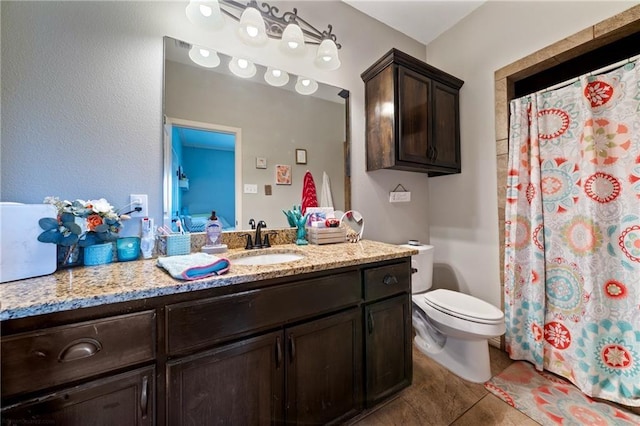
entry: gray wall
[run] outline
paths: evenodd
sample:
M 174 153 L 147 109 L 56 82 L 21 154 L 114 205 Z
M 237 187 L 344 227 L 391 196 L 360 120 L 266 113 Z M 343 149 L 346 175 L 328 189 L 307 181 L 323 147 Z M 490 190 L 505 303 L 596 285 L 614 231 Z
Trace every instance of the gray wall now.
M 2 72 L 1 201 L 39 203 L 46 195 L 57 195 L 67 199 L 105 197 L 116 206 L 126 204 L 130 193 L 149 194 L 150 214 L 158 221 L 162 216 L 162 94 L 163 36 L 167 35 L 193 43 L 214 47 L 227 54 L 241 54 L 262 64 L 278 64 L 285 70 L 349 90 L 351 97 L 353 207 L 360 210 L 366 219 L 365 238 L 399 243 L 413 237 L 427 241 L 427 176 L 420 174 L 390 171 L 365 172 L 364 127 L 364 86 L 359 74 L 394 46 L 421 59 L 425 59 L 425 46 L 338 1 L 277 2 L 283 11 L 297 7 L 299 15 L 322 29 L 331 23 L 343 47 L 340 51 L 342 66 L 338 71 L 320 71 L 313 66 L 311 49 L 303 60 L 287 58 L 280 54 L 274 40 L 264 49 L 246 47 L 238 41 L 232 25 L 216 33 L 193 28 L 184 13 L 185 2 L 13 2 L 1 1 Z M 412 192 L 412 203 L 388 204 L 388 193 L 399 183 Z

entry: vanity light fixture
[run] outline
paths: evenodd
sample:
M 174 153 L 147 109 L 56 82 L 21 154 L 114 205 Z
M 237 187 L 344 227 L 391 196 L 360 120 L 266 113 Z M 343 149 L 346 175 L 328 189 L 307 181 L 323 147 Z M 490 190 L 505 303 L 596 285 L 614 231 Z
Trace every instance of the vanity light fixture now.
M 332 25 L 328 25 L 326 30 L 319 30 L 308 22 L 299 16 L 296 8 L 281 13 L 278 7 L 254 0 L 244 3 L 233 0 L 191 0 L 185 11 L 192 22 L 208 29 L 219 29 L 224 16 L 240 23 L 237 30 L 238 35 L 243 42 L 251 46 L 265 46 L 270 38 L 278 40 L 280 51 L 288 55 L 295 56 L 304 54 L 308 45 L 317 45 L 318 47 L 314 62 L 319 68 L 326 70 L 334 70 L 340 67 L 341 63 L 338 56 L 338 50 L 342 47 L 337 42 L 337 38 L 333 33 Z
M 316 92 L 318 88 L 318 84 L 315 80 L 302 76 L 298 76 L 297 82 L 295 86 L 295 90 L 300 94 L 304 95 L 308 95 L 312 94 Z
M 289 74 L 286 72 L 280 69 L 272 67 L 268 67 L 265 73 L 264 78 L 266 82 L 272 86 L 277 87 L 283 86 L 288 83 L 289 79 Z
M 306 47 L 302 30 L 294 17 L 286 27 L 283 32 L 279 45 L 282 52 L 291 56 L 296 56 L 303 55 L 306 51 Z M 294 8 L 294 13 L 297 12 Z
M 212 30 L 220 29 L 224 24 L 224 22 L 220 6 L 217 0 L 208 1 L 204 0 L 191 0 L 186 8 L 186 14 L 191 22 L 204 28 Z
M 257 69 L 254 63 L 246 59 L 242 58 L 233 57 L 229 63 L 229 68 L 232 73 L 239 77 L 244 78 L 249 78 L 253 77 L 256 73 Z
M 330 70 L 335 70 L 339 68 L 341 64 L 340 60 L 339 60 L 337 47 L 334 41 L 326 37 L 321 43 L 317 51 L 316 57 L 314 62 L 317 67 L 321 69 Z
M 246 44 L 253 46 L 263 46 L 267 43 L 268 39 L 266 32 L 266 24 L 260 12 L 257 8 L 257 2 L 251 1 L 243 12 L 239 21 L 238 34 L 242 41 Z
M 197 64 L 203 67 L 210 68 L 214 68 L 218 66 L 221 62 L 219 57 L 216 51 L 206 48 L 198 46 L 193 45 L 189 52 L 189 56 L 192 61 Z

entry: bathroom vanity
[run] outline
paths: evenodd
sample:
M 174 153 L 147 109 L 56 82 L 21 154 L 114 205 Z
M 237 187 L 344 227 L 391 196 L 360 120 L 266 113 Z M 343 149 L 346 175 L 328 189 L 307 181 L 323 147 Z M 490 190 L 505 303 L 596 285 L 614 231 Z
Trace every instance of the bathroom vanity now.
M 175 280 L 149 260 L 59 271 L 49 276 L 0 285 L 2 332 L 2 421 L 52 421 L 58 424 L 92 424 L 86 419 L 100 419 L 99 424 L 171 425 L 194 424 L 320 424 L 344 422 L 390 397 L 411 383 L 412 371 L 411 345 L 410 258 L 416 250 L 369 241 L 321 246 L 279 245 L 275 250 L 291 249 L 304 255 L 300 261 L 258 266 L 233 265 L 227 275 L 190 282 Z M 232 249 L 228 257 L 243 253 Z

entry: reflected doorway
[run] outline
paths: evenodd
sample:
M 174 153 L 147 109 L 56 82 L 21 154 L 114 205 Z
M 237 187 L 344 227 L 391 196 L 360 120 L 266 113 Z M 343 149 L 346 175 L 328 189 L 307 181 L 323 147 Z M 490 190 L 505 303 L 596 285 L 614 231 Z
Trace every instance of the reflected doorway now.
M 171 177 L 164 176 L 170 181 L 165 190 L 170 196 L 164 211 L 168 210 L 170 218 L 180 217 L 189 232 L 204 232 L 206 221 L 213 210 L 222 223 L 224 231 L 234 230 L 241 221 L 241 197 L 236 197 L 241 180 L 241 134 L 240 129 L 206 123 L 167 118 L 165 129 L 165 161 L 170 161 L 166 156 L 170 156 Z

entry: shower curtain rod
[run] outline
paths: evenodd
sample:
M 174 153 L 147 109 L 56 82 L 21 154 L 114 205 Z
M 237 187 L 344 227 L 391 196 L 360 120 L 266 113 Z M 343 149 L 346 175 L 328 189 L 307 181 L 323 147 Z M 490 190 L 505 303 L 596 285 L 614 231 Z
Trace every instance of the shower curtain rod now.
M 588 76 L 598 75 L 616 68 L 627 64 L 632 62 L 640 58 L 640 54 L 635 56 L 631 57 L 590 72 L 585 74 Z M 582 77 L 580 76 L 557 84 L 541 90 L 536 92 L 538 94 L 544 93 L 553 90 L 568 86 L 579 80 Z

